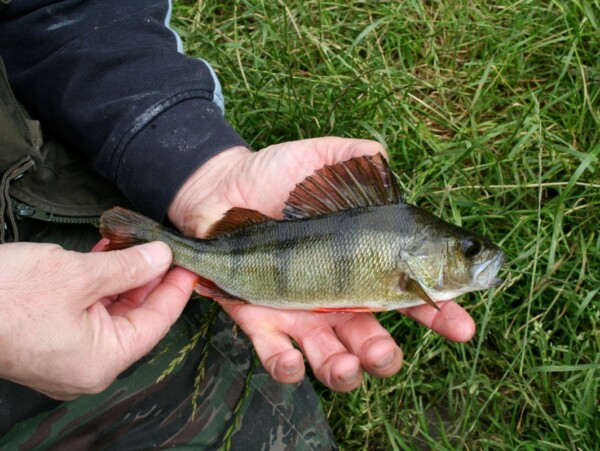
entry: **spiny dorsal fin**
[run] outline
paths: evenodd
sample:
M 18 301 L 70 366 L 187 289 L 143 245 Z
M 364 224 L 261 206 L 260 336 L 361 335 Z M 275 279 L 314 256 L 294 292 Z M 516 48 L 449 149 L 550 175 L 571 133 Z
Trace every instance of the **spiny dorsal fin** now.
M 367 155 L 353 158 L 347 161 L 324 167 L 305 179 L 294 188 L 288 199 L 283 213 L 286 220 L 318 216 L 354 208 L 375 205 L 397 204 L 403 202 L 399 186 L 386 160 L 381 153 L 373 156 Z
M 233 207 L 225 213 L 221 219 L 211 227 L 207 235 L 207 239 L 213 239 L 230 233 L 238 229 L 251 225 L 263 223 L 273 219 L 257 211 L 240 207 Z

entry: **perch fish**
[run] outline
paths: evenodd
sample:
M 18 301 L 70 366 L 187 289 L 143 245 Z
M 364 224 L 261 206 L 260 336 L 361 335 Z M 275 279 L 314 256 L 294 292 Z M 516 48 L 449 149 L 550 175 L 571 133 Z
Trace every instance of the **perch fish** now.
M 396 179 L 384 157 L 379 155 L 358 157 L 320 169 L 297 185 L 289 196 L 281 220 L 275 220 L 256 211 L 235 207 L 230 210 L 214 225 L 206 239 L 184 236 L 142 215 L 118 207 L 104 213 L 101 218 L 100 233 L 110 240 L 108 249 L 119 249 L 159 239 L 171 247 L 175 264 L 198 274 L 201 278 L 196 291 L 219 302 L 241 302 L 277 308 L 319 311 L 384 311 L 427 303 L 436 308 L 435 302 L 450 299 L 467 292 L 495 287 L 502 282 L 497 276 L 505 258 L 501 249 L 487 238 L 446 222 L 425 210 L 405 202 Z

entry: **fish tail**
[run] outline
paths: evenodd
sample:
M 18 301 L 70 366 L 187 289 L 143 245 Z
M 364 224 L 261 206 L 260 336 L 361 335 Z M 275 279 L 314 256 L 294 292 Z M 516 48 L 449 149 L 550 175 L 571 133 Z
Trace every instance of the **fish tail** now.
M 100 234 L 110 241 L 105 247 L 106 250 L 116 250 L 123 249 L 148 242 L 157 239 L 162 226 L 156 222 L 142 215 L 121 207 L 116 207 L 103 213 L 100 219 Z

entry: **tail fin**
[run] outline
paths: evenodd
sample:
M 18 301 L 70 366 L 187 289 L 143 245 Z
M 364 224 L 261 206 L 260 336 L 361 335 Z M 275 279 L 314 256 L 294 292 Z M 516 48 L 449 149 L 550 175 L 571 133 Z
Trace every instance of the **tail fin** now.
M 160 225 L 154 221 L 142 215 L 120 207 L 116 207 L 103 213 L 100 219 L 100 234 L 105 238 L 109 239 L 110 243 L 106 245 L 105 250 L 117 250 L 152 241 L 157 238 Z

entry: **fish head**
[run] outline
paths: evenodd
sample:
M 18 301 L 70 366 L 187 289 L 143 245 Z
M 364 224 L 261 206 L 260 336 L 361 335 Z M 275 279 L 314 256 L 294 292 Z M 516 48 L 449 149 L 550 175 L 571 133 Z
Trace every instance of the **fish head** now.
M 418 219 L 422 220 L 419 235 L 418 245 L 401 253 L 401 259 L 408 269 L 408 275 L 418 283 L 432 300 L 436 301 L 447 300 L 467 292 L 481 290 L 500 285 L 503 281 L 497 275 L 505 260 L 505 255 L 501 248 L 483 236 L 448 223 L 428 213 L 421 210 Z

